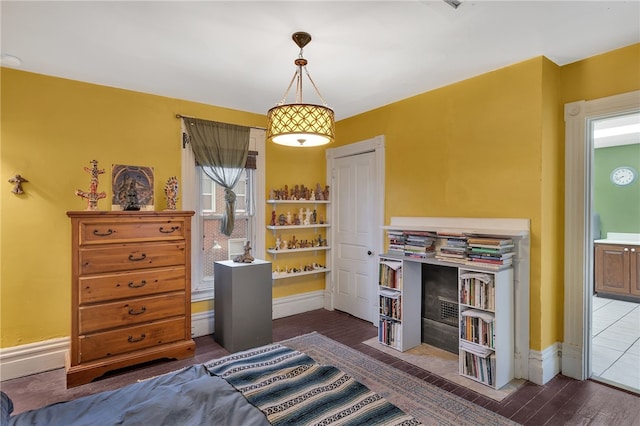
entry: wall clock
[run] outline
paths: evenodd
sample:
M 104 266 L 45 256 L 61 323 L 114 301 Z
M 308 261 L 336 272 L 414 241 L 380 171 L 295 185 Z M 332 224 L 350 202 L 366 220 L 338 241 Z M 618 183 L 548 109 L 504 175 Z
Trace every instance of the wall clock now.
M 615 184 L 619 186 L 624 186 L 628 185 L 632 183 L 637 179 L 638 173 L 634 168 L 627 166 L 616 167 L 611 173 L 610 176 L 610 180 Z

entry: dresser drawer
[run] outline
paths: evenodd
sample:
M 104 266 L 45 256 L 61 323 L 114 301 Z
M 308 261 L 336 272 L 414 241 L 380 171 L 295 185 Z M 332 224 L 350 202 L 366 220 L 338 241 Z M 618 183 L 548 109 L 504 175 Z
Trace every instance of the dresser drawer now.
M 160 321 L 152 323 L 88 335 L 79 336 L 79 359 L 80 363 L 127 353 L 147 348 L 190 338 L 190 336 L 185 336 L 185 317 L 175 319 Z
M 125 219 L 111 220 L 104 218 L 98 218 L 94 220 L 84 220 L 79 223 L 79 245 L 93 244 L 135 241 L 135 242 L 144 241 L 169 240 L 184 239 L 185 235 L 185 218 L 178 217 L 172 218 L 154 218 L 134 216 Z
M 83 304 L 130 298 L 162 293 L 185 290 L 185 268 L 181 266 L 168 268 L 143 270 L 138 272 L 122 273 L 117 273 L 95 276 L 88 276 L 79 278 L 79 304 Z
M 120 271 L 126 271 L 140 269 L 181 265 L 185 264 L 185 242 L 176 243 L 164 242 L 162 243 L 117 244 L 95 247 L 83 248 L 78 251 L 80 270 L 81 275 Z
M 79 308 L 79 333 L 83 334 L 146 322 L 185 315 L 185 297 L 184 293 L 164 295 L 147 297 L 83 307 Z

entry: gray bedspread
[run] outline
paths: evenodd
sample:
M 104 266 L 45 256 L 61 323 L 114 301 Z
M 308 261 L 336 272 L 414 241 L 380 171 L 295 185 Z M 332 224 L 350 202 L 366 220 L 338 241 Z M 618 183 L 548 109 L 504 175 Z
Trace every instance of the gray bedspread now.
M 195 365 L 179 371 L 160 376 L 115 390 L 97 394 L 62 403 L 53 404 L 49 406 L 11 416 L 9 411 L 10 399 L 2 394 L 3 412 L 2 425 L 40 425 L 65 426 L 88 425 L 94 426 L 119 425 L 223 425 L 269 425 L 265 415 L 253 406 L 247 403 L 246 399 L 222 378 L 209 375 L 202 365 Z

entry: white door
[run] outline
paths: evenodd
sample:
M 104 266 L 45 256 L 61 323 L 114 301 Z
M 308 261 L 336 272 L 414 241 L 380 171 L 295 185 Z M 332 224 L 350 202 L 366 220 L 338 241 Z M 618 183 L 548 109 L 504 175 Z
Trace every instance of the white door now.
M 333 203 L 335 203 L 333 212 L 334 248 L 334 305 L 335 309 L 346 312 L 367 321 L 374 321 L 374 312 L 373 308 L 376 296 L 375 291 L 377 280 L 375 273 L 377 264 L 376 247 L 376 232 L 380 232 L 376 217 L 376 160 L 374 151 L 355 155 L 336 158 L 333 164 Z

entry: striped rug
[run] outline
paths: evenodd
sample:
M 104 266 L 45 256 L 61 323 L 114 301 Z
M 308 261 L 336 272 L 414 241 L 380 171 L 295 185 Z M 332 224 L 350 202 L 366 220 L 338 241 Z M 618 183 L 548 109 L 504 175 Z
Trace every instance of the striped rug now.
M 383 398 L 336 367 L 319 364 L 305 354 L 282 345 L 275 344 L 233 354 L 204 364 L 210 374 L 222 377 L 244 395 L 247 400 L 262 411 L 272 425 L 399 425 L 408 426 L 421 424 L 417 420 Z
M 306 354 L 322 365 L 331 365 L 343 371 L 405 412 L 427 425 L 454 426 L 503 425 L 516 425 L 518 424 L 487 409 L 402 371 L 318 333 L 314 332 L 279 342 L 281 344 Z

